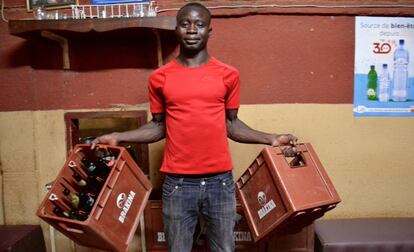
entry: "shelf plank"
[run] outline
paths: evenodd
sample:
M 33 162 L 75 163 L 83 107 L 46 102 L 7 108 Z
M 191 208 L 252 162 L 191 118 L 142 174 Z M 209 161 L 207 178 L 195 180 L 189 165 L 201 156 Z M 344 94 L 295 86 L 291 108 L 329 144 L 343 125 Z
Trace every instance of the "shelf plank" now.
M 28 39 L 34 36 L 38 36 L 42 30 L 47 30 L 59 33 L 77 33 L 100 32 L 107 32 L 124 29 L 136 29 L 145 28 L 170 31 L 174 31 L 176 23 L 174 16 L 158 16 L 156 17 L 130 18 L 123 18 L 87 19 L 76 19 L 54 20 L 37 20 L 31 19 L 9 20 L 9 33 L 12 35 Z

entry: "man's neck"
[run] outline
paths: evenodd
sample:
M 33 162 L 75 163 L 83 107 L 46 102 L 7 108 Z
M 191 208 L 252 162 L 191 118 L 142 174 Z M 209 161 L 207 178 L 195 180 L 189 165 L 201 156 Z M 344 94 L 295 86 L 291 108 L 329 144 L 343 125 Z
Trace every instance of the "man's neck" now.
M 201 51 L 195 54 L 181 53 L 177 56 L 177 62 L 186 67 L 197 67 L 205 64 L 209 62 L 210 56 L 206 50 L 202 51 Z

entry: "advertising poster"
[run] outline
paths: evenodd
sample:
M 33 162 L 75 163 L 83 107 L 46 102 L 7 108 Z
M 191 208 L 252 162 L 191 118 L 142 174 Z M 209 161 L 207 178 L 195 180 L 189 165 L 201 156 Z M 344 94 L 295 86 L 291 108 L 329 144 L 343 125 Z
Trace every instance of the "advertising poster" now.
M 354 116 L 414 116 L 414 18 L 394 17 L 356 17 L 355 28 L 355 61 L 354 84 Z

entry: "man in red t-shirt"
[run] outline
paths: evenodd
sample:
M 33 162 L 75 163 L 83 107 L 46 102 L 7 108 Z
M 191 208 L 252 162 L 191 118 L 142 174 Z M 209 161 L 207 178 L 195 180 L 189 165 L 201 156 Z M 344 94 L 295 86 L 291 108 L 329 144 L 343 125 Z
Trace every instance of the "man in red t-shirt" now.
M 189 3 L 181 8 L 177 14 L 176 34 L 180 44 L 180 52 L 176 59 L 151 73 L 149 86 L 150 108 L 153 117 L 151 121 L 138 129 L 121 133 L 117 132 L 96 138 L 92 144 L 103 143 L 115 145 L 123 141 L 145 143 L 151 143 L 166 138 L 163 162 L 160 170 L 166 174 L 163 186 L 163 214 L 164 228 L 169 251 L 178 252 L 191 251 L 196 224 L 199 214 L 204 218 L 211 251 L 234 251 L 233 231 L 236 205 L 234 183 L 231 171 L 233 168 L 227 138 L 238 142 L 264 144 L 275 146 L 285 145 L 285 155 L 292 155 L 296 151 L 289 144 L 295 143 L 298 138 L 289 134 L 278 135 L 253 130 L 241 121 L 238 117 L 240 80 L 238 70 L 223 63 L 208 54 L 207 43 L 211 30 L 210 22 L 211 15 L 208 9 L 199 3 Z

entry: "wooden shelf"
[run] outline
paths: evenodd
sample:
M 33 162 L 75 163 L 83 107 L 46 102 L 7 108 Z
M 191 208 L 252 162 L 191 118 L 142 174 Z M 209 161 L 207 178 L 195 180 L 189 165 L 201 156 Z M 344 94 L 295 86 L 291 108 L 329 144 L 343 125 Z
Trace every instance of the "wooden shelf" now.
M 152 31 L 149 36 L 155 36 L 157 49 L 157 56 L 158 66 L 163 65 L 162 50 L 162 38 L 175 38 L 175 32 L 176 21 L 174 16 L 156 16 L 158 17 L 126 18 L 111 18 L 99 19 L 95 18 L 79 19 L 45 20 L 26 19 L 14 20 L 9 20 L 9 34 L 29 40 L 46 39 L 54 41 L 58 43 L 62 50 L 62 68 L 66 70 L 70 69 L 69 48 L 69 40 L 84 40 L 93 39 L 104 34 L 116 37 L 116 39 L 123 39 L 139 31 L 148 30 Z M 167 36 L 160 36 L 161 33 Z
M 132 18 L 116 18 L 94 19 L 76 19 L 54 20 L 37 20 L 31 19 L 9 20 L 9 33 L 16 36 L 28 39 L 39 35 L 41 31 L 47 30 L 59 34 L 81 33 L 96 32 L 106 32 L 124 29 L 142 29 L 142 28 L 171 31 L 174 31 L 175 27 L 175 17 L 171 16 L 158 16 L 156 17 Z

